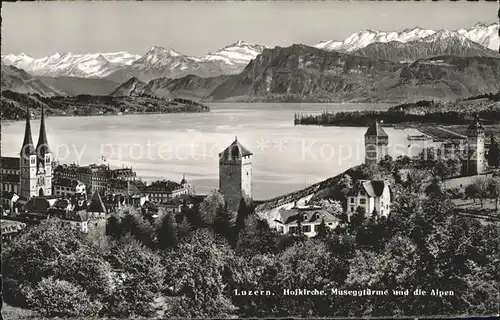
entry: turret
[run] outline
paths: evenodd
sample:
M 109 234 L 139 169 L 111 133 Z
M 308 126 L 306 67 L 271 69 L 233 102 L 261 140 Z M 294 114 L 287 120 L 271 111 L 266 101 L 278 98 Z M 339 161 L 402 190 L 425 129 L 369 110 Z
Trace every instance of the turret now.
M 248 201 L 252 199 L 252 153 L 242 145 L 239 142 L 236 137 L 233 143 L 230 144 L 224 151 L 219 154 L 219 189 L 225 200 L 229 210 L 233 212 L 237 211 L 242 198 Z
M 486 162 L 485 153 L 485 130 L 480 121 L 479 117 L 475 114 L 473 122 L 469 126 L 466 132 L 468 144 L 468 148 L 467 169 L 468 173 L 474 175 L 483 173 L 486 168 L 485 160 Z
M 365 134 L 365 164 L 371 165 L 375 165 L 377 164 L 388 155 L 388 136 L 387 134 L 376 120 L 368 128 Z

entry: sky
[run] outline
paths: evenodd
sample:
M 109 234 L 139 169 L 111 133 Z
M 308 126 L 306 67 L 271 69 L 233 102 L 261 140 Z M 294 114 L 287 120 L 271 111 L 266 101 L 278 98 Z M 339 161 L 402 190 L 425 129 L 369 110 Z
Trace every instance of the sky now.
M 240 40 L 271 46 L 285 46 L 297 43 L 313 45 L 323 40 L 342 40 L 354 33 L 365 29 L 391 31 L 396 31 L 417 26 L 430 29 L 450 29 L 469 28 L 478 22 L 487 23 L 497 22 L 498 2 L 441 1 L 437 2 L 351 1 L 292 2 L 282 1 L 206 2 L 202 1 L 180 2 L 155 1 L 151 2 L 106 1 L 102 2 L 27 2 L 3 3 L 2 54 L 23 52 L 33 57 L 40 57 L 60 52 L 85 53 L 126 51 L 135 54 L 144 54 L 153 46 L 168 47 L 187 55 L 200 56 Z

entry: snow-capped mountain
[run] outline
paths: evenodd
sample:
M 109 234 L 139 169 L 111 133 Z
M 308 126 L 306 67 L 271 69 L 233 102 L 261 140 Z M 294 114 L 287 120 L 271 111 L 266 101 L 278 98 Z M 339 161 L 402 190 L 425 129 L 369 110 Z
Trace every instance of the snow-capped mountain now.
M 436 30 L 424 29 L 418 27 L 411 29 L 407 29 L 397 32 L 376 31 L 366 30 L 355 33 L 350 36 L 343 41 L 336 41 L 332 40 L 319 42 L 315 47 L 330 51 L 341 51 L 350 52 L 358 50 L 367 46 L 373 43 L 386 43 L 394 41 L 405 43 L 425 38 L 437 32 Z M 482 24 L 477 24 L 470 29 L 462 29 L 454 31 L 449 31 L 448 36 L 452 33 L 462 35 L 471 41 L 476 42 L 494 51 L 498 51 L 498 34 L 499 24 L 486 25 Z
M 405 61 L 412 61 L 446 55 L 446 56 L 469 57 L 477 56 L 488 57 L 500 57 L 498 53 L 470 40 L 464 36 L 452 31 L 445 30 L 441 30 L 426 37 L 403 43 L 398 41 L 372 43 L 365 47 L 355 51 L 352 54 L 380 60 L 387 60 L 400 62 Z
M 89 78 L 99 78 L 104 77 L 116 70 L 131 64 L 134 61 L 140 58 L 140 56 L 130 54 L 126 52 L 119 52 L 115 53 L 104 53 L 82 54 L 65 53 L 63 54 L 57 53 L 46 57 L 35 59 L 23 53 L 19 55 L 9 54 L 2 57 L 2 62 L 7 65 L 11 65 L 23 69 L 33 75 L 54 77 L 61 76 L 65 76 Z
M 36 59 L 22 53 L 18 55 L 10 54 L 2 56 L 2 62 L 25 70 L 35 76 L 46 76 L 51 77 L 66 76 L 88 78 L 106 78 L 121 82 L 128 80 L 132 77 L 136 77 L 143 81 L 147 81 L 160 77 L 181 77 L 188 74 L 195 74 L 201 76 L 217 76 L 223 74 L 233 74 L 239 72 L 266 47 L 250 44 L 244 41 L 238 41 L 230 45 L 201 57 L 196 57 L 184 55 L 172 49 L 154 46 L 143 56 L 131 54 L 126 52 L 85 54 L 75 54 L 69 53 L 61 54 L 57 53 L 53 55 Z
M 219 50 L 213 53 L 209 53 L 202 58 L 203 61 L 220 61 L 229 65 L 246 65 L 266 48 L 265 46 L 261 45 L 254 44 L 250 44 L 244 41 L 240 40 Z
M 485 47 L 498 52 L 500 44 L 499 23 L 494 23 L 489 25 L 478 23 L 469 29 L 460 29 L 456 31 L 458 33 L 466 37 L 470 40 L 480 44 Z
M 239 41 L 212 53 L 209 53 L 202 57 L 186 56 L 171 49 L 154 46 L 143 56 L 128 66 L 112 73 L 107 78 L 114 81 L 125 81 L 133 77 L 146 82 L 156 78 L 179 78 L 190 74 L 205 77 L 234 74 L 241 72 L 247 65 L 254 58 L 264 50 L 265 46 L 249 44 L 243 41 Z

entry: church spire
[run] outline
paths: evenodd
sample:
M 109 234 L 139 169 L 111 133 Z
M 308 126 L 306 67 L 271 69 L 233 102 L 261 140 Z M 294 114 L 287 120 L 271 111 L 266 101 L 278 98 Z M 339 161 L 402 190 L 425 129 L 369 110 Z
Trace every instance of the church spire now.
M 36 152 L 40 161 L 43 162 L 45 158 L 45 154 L 50 153 L 50 150 L 48 144 L 46 132 L 45 128 L 44 113 L 44 109 L 42 104 L 41 119 L 39 137 L 38 142 L 36 148 Z
M 23 143 L 22 148 L 20 153 L 21 157 L 25 157 L 26 158 L 30 156 L 31 155 L 35 154 L 35 151 L 32 138 L 30 120 L 30 112 L 29 107 L 27 107 L 26 112 L 26 118 L 25 131 Z

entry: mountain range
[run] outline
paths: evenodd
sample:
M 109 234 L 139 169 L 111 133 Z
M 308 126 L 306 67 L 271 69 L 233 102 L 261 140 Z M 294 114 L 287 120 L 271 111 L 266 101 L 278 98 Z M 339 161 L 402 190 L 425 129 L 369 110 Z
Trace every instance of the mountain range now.
M 425 30 L 418 27 L 397 32 L 378 32 L 367 30 L 355 33 L 343 41 L 323 41 L 314 46 L 296 44 L 285 48 L 277 47 L 271 48 L 239 41 L 202 57 L 190 57 L 170 49 L 154 46 L 143 57 L 126 53 L 77 55 L 73 54 L 55 55 L 39 59 L 34 59 L 25 55 L 2 55 L 2 88 L 25 93 L 36 93 L 49 96 L 86 94 L 120 96 L 151 96 L 194 99 L 209 101 L 302 101 L 307 102 L 368 101 L 403 101 L 426 98 L 453 99 L 497 91 L 499 86 L 500 56 L 498 52 L 498 24 L 485 25 L 477 24 L 470 29 L 450 30 Z
M 223 74 L 236 74 L 242 71 L 248 63 L 264 50 L 267 46 L 248 43 L 244 41 L 238 41 L 202 57 L 187 56 L 171 49 L 154 46 L 142 56 L 125 52 L 108 53 L 75 54 L 69 53 L 57 54 L 35 59 L 23 53 L 18 55 L 10 54 L 1 56 L 3 63 L 22 69 L 35 76 L 57 77 L 62 76 L 88 78 L 106 78 L 112 81 L 121 83 L 135 77 L 142 81 L 149 81 L 159 77 L 178 78 L 190 74 L 206 77 L 217 76 Z M 342 41 L 321 41 L 314 47 L 329 51 L 338 51 L 366 55 L 375 50 L 357 51 L 375 43 L 382 44 L 387 42 L 391 46 L 402 45 L 397 43 L 418 44 L 418 41 L 435 34 L 445 35 L 453 39 L 466 39 L 498 53 L 499 45 L 499 23 L 487 25 L 479 23 L 468 29 L 461 29 L 453 31 L 424 29 L 417 27 L 396 32 L 364 30 L 353 34 Z M 452 50 L 441 50 L 440 54 L 449 54 Z M 417 58 L 426 58 L 426 54 Z M 373 58 L 378 58 L 379 52 Z M 410 58 L 418 55 L 412 54 Z M 441 41 L 445 40 L 442 36 Z

